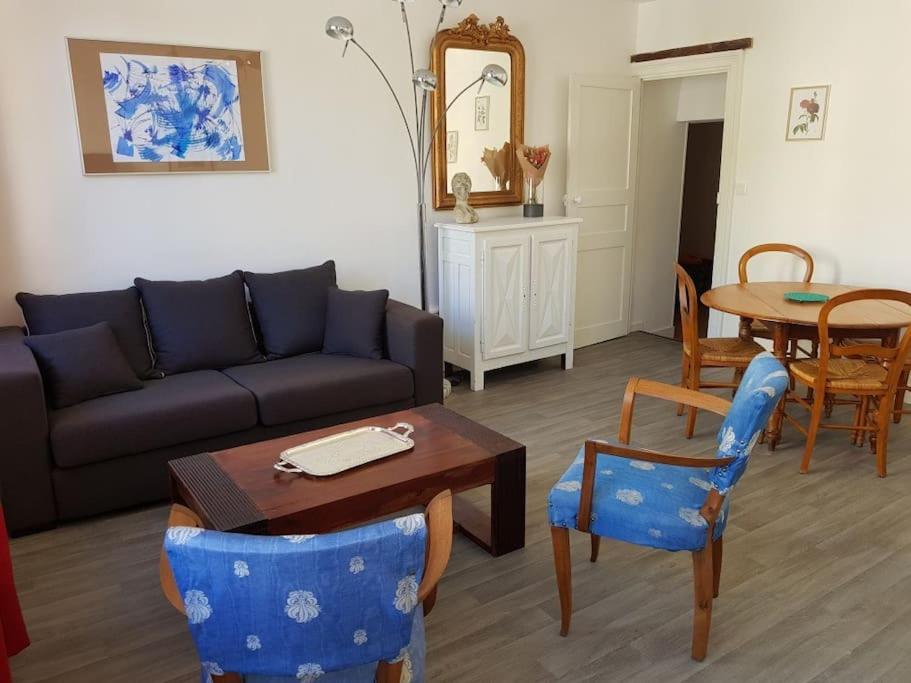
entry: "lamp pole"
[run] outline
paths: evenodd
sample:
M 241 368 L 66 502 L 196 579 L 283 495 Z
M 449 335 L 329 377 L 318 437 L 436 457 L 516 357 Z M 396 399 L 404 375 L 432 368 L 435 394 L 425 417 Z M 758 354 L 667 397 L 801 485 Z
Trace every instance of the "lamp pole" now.
M 409 20 L 405 5 L 407 0 L 393 0 L 400 4 L 402 19 L 404 23 L 412 73 L 411 78 L 414 108 L 414 126 L 410 122 L 403 105 L 385 72 L 365 47 L 356 40 L 352 22 L 344 17 L 334 16 L 327 21 L 325 30 L 328 36 L 344 42 L 342 57 L 346 55 L 350 43 L 359 49 L 374 67 L 386 85 L 400 113 L 407 134 L 414 165 L 417 194 L 417 220 L 419 253 L 421 309 L 428 310 L 426 278 L 426 249 L 425 245 L 426 205 L 425 200 L 426 178 L 433 141 L 449 110 L 462 95 L 475 85 L 480 83 L 479 94 L 485 83 L 495 86 L 505 86 L 509 77 L 504 68 L 495 64 L 485 66 L 479 77 L 464 88 L 448 103 L 439 119 L 433 124 L 428 137 L 427 118 L 427 96 L 437 89 L 439 75 L 426 68 L 415 69 L 414 51 Z M 441 10 L 434 35 L 438 33 L 443 22 L 448 8 L 460 6 L 463 0 L 440 0 Z M 421 95 L 419 104 L 419 90 Z

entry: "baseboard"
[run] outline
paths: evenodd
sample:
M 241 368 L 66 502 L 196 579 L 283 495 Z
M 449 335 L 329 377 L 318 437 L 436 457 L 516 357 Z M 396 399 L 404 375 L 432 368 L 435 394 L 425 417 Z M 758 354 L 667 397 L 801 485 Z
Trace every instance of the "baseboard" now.
M 644 321 L 639 321 L 630 323 L 630 332 L 639 332 L 644 331 L 645 327 Z
M 672 326 L 668 327 L 651 330 L 648 330 L 649 333 L 654 335 L 659 336 L 670 338 L 674 338 L 675 330 L 676 329 Z

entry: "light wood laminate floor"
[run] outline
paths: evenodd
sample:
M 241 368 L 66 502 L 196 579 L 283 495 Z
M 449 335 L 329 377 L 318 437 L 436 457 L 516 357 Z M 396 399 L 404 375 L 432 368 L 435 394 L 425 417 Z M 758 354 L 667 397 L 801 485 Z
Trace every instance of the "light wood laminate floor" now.
M 485 392 L 471 393 L 463 382 L 446 405 L 528 445 L 527 548 L 496 560 L 458 537 L 437 605 L 427 623 L 429 681 L 911 681 L 911 462 L 908 424 L 895 427 L 890 442 L 890 477 L 878 480 L 869 450 L 851 448 L 844 433 L 823 432 L 808 476 L 797 474 L 802 445 L 797 433 L 786 426 L 782 446 L 772 455 L 761 445 L 734 497 L 726 537 L 721 596 L 716 602 L 708 659 L 700 664 L 690 660 L 692 584 L 690 554 L 653 551 L 604 540 L 598 564 L 588 563 L 586 537 L 573 533 L 575 610 L 570 637 L 558 637 L 558 611 L 545 497 L 586 436 L 616 435 L 621 393 L 630 374 L 674 382 L 679 379 L 679 344 L 640 334 L 578 351 L 575 370 L 563 373 L 555 360 L 490 373 Z M 19 589 L 34 644 L 13 662 L 17 682 L 197 681 L 196 660 L 185 622 L 164 600 L 158 586 L 157 560 L 166 510 L 165 505 L 70 525 L 12 543 Z M 637 411 L 633 439 L 658 449 L 709 455 L 719 420 L 700 414 L 695 440 L 688 443 L 681 436 L 684 425 L 671 405 L 643 400 Z

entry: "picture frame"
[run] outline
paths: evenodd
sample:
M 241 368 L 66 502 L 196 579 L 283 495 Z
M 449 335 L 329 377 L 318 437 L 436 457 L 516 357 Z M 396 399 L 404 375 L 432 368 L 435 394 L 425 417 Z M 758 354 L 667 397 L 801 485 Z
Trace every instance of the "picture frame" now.
M 490 96 L 480 96 L 475 98 L 475 131 L 488 131 L 490 127 Z
M 817 85 L 795 87 L 791 89 L 786 135 L 786 141 L 824 141 L 829 107 L 831 85 Z
M 459 135 L 459 131 L 455 130 L 446 132 L 446 144 L 447 164 L 454 164 L 458 162 Z
M 66 38 L 84 175 L 270 171 L 266 124 L 261 53 L 256 51 L 75 38 Z

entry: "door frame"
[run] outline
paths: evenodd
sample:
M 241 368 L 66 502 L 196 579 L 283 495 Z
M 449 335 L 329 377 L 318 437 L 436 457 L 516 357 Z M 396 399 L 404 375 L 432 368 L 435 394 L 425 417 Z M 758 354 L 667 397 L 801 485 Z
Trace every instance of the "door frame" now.
M 722 73 L 726 75 L 725 109 L 716 229 L 712 284 L 713 288 L 729 282 L 729 271 L 732 261 L 732 249 L 733 211 L 736 189 L 736 174 L 742 100 L 744 50 L 663 59 L 632 64 L 632 74 L 644 82 Z M 709 336 L 721 336 L 723 317 L 719 311 L 711 310 L 708 328 Z M 633 241 L 633 269 L 635 269 L 637 240 Z M 638 235 L 638 212 L 636 212 L 634 231 Z M 638 181 L 635 204 L 640 202 Z M 631 305 L 633 292 L 629 291 Z

